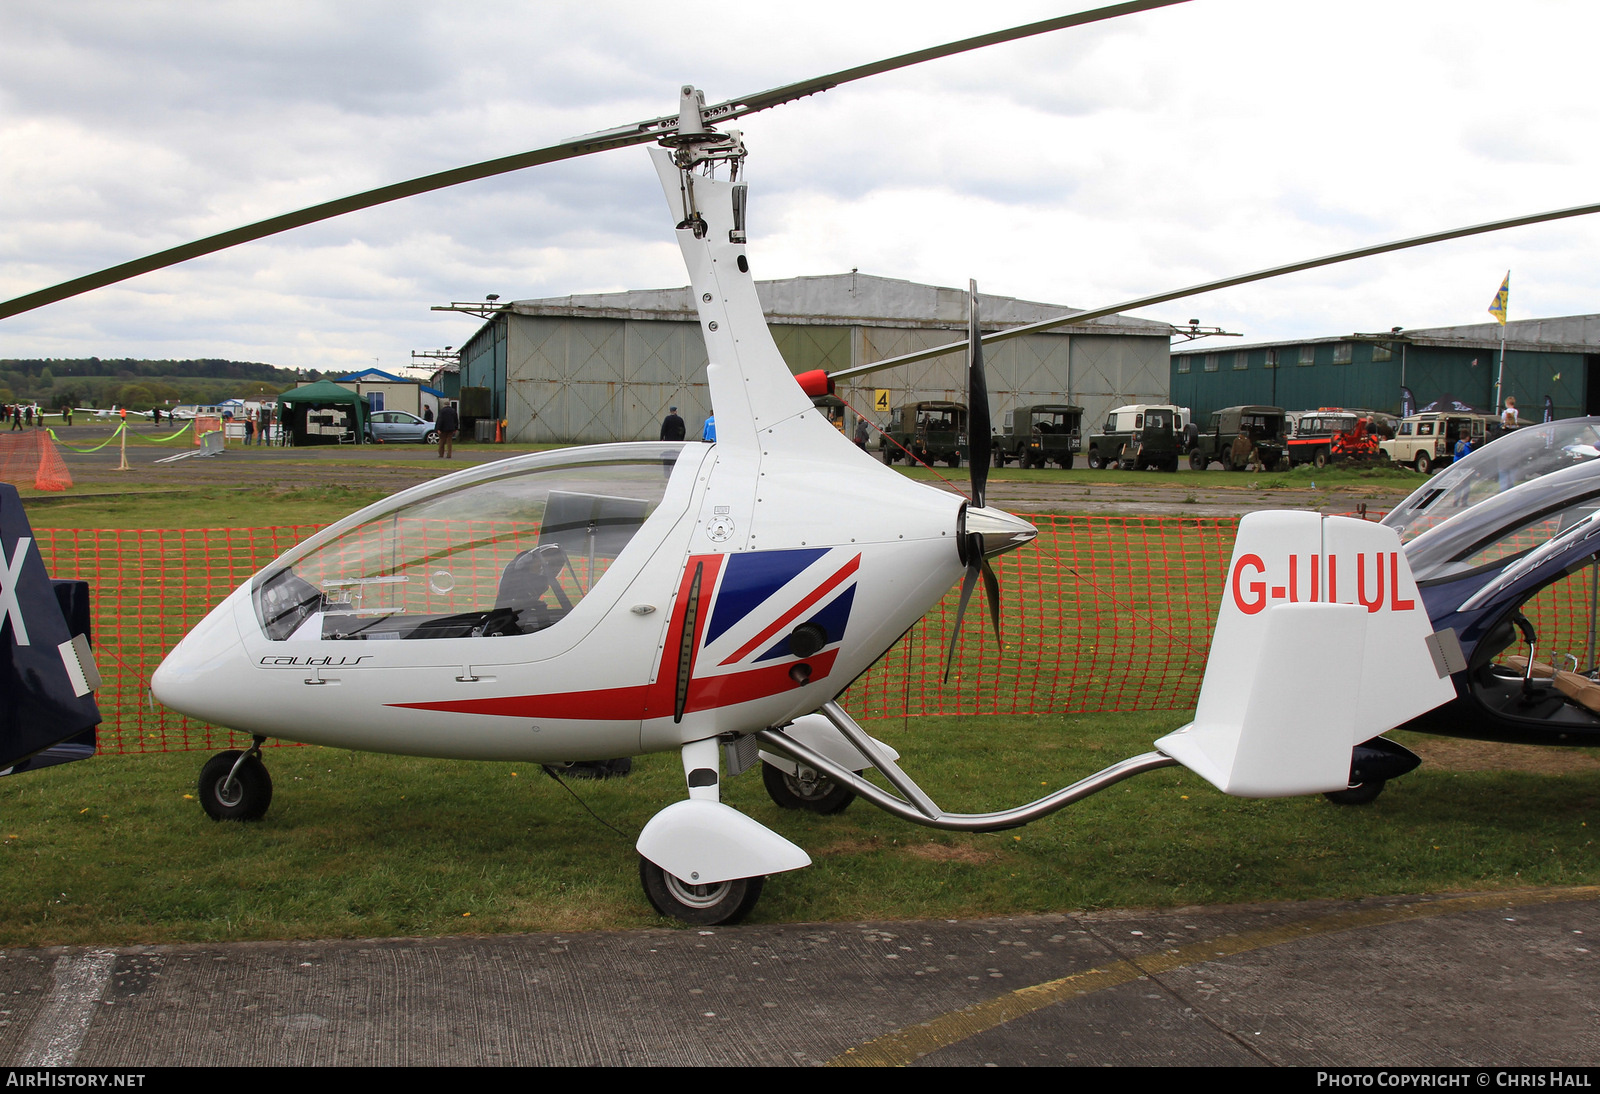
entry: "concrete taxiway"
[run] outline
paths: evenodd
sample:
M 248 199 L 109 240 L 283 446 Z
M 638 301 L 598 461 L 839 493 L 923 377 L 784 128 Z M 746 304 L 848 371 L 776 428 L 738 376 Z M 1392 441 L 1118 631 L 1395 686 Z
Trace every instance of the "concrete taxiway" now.
M 988 920 L 770 926 L 478 937 L 3 951 L 0 955 L 0 1058 L 10 1066 L 307 1065 L 1183 1065 L 1600 1066 L 1600 887 L 1390 899 L 1021 917 Z

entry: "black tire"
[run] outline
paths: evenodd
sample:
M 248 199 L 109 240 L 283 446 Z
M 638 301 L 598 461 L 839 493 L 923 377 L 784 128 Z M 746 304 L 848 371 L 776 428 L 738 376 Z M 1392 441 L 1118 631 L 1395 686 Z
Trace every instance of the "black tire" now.
M 710 885 L 696 885 L 677 878 L 641 856 L 640 861 L 640 877 L 647 899 L 660 914 L 692 924 L 705 926 L 735 923 L 748 914 L 759 898 L 766 877 L 743 878 Z
M 1006 454 L 1003 448 L 997 446 L 994 450 L 993 455 L 993 466 L 997 468 L 1004 468 L 1006 465 Z
M 1200 449 L 1197 448 L 1190 451 L 1188 457 L 1190 468 L 1195 471 L 1205 471 L 1210 463 Z
M 882 462 L 886 465 L 892 465 L 894 462 L 894 452 L 890 447 L 884 446 L 880 452 Z
M 1373 779 L 1345 790 L 1325 793 L 1323 797 L 1335 804 L 1350 806 L 1370 804 L 1380 795 L 1386 784 L 1386 780 Z
M 1162 470 L 1168 473 L 1176 473 L 1179 469 L 1179 457 L 1175 454 L 1167 460 L 1165 465 Z
M 1075 461 L 1075 457 L 1073 453 L 1069 452 L 1060 461 L 1062 469 L 1068 471 L 1072 470 Z
M 420 443 L 427 445 L 438 445 L 440 438 L 439 430 L 432 430 L 426 434 Z
M 1330 461 L 1330 452 L 1326 449 L 1319 449 L 1314 455 L 1311 461 L 1316 469 L 1321 470 L 1326 468 Z
M 824 815 L 839 814 L 855 800 L 857 794 L 820 772 L 816 773 L 814 780 L 806 781 L 789 775 L 771 764 L 762 763 L 763 783 L 772 801 L 781 808 L 807 811 Z
M 272 798 L 272 782 L 265 766 L 258 757 L 250 756 L 240 767 L 230 788 L 225 788 L 230 772 L 242 753 L 238 750 L 228 750 L 213 756 L 203 767 L 198 784 L 198 795 L 205 812 L 214 820 L 250 821 L 259 819 L 266 813 Z
M 1099 454 L 1098 449 L 1091 447 L 1088 452 L 1087 461 L 1088 467 L 1093 470 L 1099 470 L 1105 465 Z
M 1430 474 L 1432 465 L 1429 455 L 1424 451 L 1420 451 L 1415 455 L 1414 466 L 1416 471 L 1420 474 L 1426 476 Z

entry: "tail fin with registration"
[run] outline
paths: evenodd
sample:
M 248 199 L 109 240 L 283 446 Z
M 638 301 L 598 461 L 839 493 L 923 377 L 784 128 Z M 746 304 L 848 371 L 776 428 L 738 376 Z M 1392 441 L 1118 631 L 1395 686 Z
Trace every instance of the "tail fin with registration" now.
M 1300 512 L 1264 512 L 1247 515 L 1240 523 L 1194 722 L 1156 742 L 1157 748 L 1202 775 L 1226 793 L 1248 797 L 1276 797 L 1344 790 L 1348 785 L 1353 747 L 1454 698 L 1454 687 L 1428 647 L 1434 635 L 1397 535 L 1391 529 L 1362 520 Z

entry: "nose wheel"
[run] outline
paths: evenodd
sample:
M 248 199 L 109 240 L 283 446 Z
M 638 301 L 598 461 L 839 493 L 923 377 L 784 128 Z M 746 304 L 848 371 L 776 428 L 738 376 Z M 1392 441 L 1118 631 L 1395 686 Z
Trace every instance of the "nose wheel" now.
M 266 813 L 272 798 L 272 780 L 259 754 L 264 737 L 256 737 L 250 750 L 228 750 L 213 756 L 202 768 L 198 785 L 198 795 L 205 812 L 214 820 L 258 820 Z
M 651 904 L 659 913 L 693 925 L 715 925 L 736 923 L 750 912 L 758 901 L 765 881 L 764 876 L 728 880 L 710 884 L 698 884 L 678 878 L 642 856 L 640 860 L 640 875 L 643 888 Z

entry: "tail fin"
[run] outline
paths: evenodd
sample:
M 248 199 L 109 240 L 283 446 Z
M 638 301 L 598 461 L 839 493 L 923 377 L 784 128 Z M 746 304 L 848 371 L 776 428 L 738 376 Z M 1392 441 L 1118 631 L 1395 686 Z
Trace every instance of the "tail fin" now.
M 92 690 L 101 683 L 89 644 L 88 588 L 86 582 L 50 581 L 16 489 L 0 482 L 0 766 L 5 774 L 93 755 L 95 727 L 101 720 Z
M 1296 511 L 1247 514 L 1240 524 L 1194 722 L 1156 742 L 1157 747 L 1232 795 L 1273 797 L 1341 790 L 1348 786 L 1352 747 L 1454 698 L 1454 687 L 1436 666 L 1427 643 L 1433 631 L 1395 532 L 1378 524 Z

